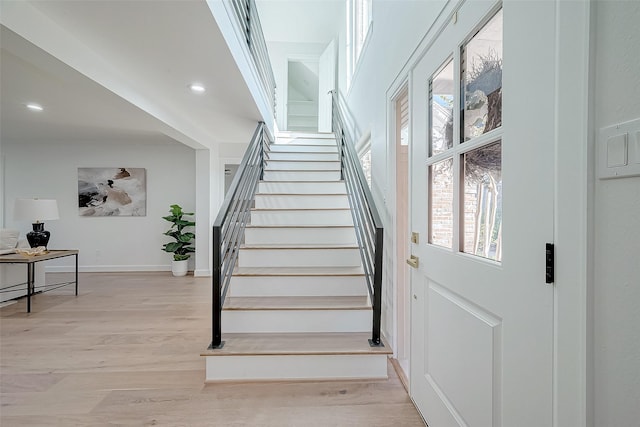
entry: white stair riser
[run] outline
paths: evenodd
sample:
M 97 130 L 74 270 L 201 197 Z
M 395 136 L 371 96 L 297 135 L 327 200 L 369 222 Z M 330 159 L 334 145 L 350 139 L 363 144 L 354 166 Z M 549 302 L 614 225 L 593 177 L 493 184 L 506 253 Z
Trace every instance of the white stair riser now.
M 372 310 L 222 310 L 222 327 L 223 333 L 286 333 L 339 332 L 370 332 L 372 325 Z
M 265 167 L 265 171 L 282 170 L 302 170 L 323 171 L 327 170 L 338 171 L 340 170 L 340 162 L 336 161 L 268 161 Z
M 322 379 L 387 379 L 387 354 L 353 355 L 272 355 L 230 356 L 206 356 L 206 382 L 252 380 L 299 380 Z
M 336 181 L 340 180 L 340 170 L 331 171 L 333 170 L 323 171 L 281 171 L 265 170 L 264 175 L 264 180 L 269 181 Z
M 341 267 L 358 266 L 361 262 L 360 254 L 358 248 L 340 249 L 254 249 L 242 248 L 239 253 L 238 264 L 239 267 Z
M 258 188 L 258 194 L 268 194 L 275 193 L 284 194 L 288 193 L 297 194 L 346 194 L 346 188 L 344 182 L 337 182 L 335 181 L 329 182 L 273 182 L 264 181 L 259 183 Z
M 269 227 L 265 228 L 255 227 L 247 227 L 245 230 L 245 242 L 247 245 L 264 244 L 307 244 L 311 243 L 322 244 L 356 244 L 357 240 L 353 227 L 326 228 L 320 227 L 307 228 L 299 227 Z
M 367 296 L 366 283 L 364 276 L 232 276 L 228 296 L 235 297 L 302 296 Z
M 348 225 L 353 225 L 351 214 L 350 210 L 344 209 L 342 210 L 286 210 L 282 211 L 278 210 L 253 210 L 251 213 L 251 225 Z
M 270 157 L 276 154 L 334 154 L 336 157 L 338 154 L 338 147 L 334 145 L 271 145 L 269 148 L 269 157 Z
M 258 194 L 255 198 L 255 208 L 260 209 L 328 209 L 349 208 L 349 202 L 346 195 L 270 195 Z
M 314 152 L 272 152 L 268 153 L 268 160 L 287 160 L 302 161 L 306 160 L 325 161 L 339 161 L 339 157 L 338 153 Z
M 331 145 L 336 146 L 336 141 L 334 137 L 318 137 L 308 136 L 290 137 L 278 137 L 273 145 Z

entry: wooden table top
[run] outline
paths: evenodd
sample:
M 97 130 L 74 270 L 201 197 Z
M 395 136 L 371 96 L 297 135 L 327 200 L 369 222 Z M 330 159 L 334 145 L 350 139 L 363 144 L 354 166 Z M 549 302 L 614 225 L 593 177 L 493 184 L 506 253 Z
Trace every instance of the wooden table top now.
M 12 254 L 0 255 L 0 263 L 29 263 L 36 262 L 58 258 L 77 254 L 80 252 L 77 250 L 48 250 L 46 254 L 32 256 L 19 254 L 16 253 Z

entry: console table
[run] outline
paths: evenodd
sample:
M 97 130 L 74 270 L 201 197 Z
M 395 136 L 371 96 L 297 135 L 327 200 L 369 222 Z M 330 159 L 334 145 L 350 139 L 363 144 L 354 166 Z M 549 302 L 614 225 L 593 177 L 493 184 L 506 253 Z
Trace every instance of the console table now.
M 75 295 L 78 296 L 78 250 L 50 250 L 46 253 L 41 255 L 30 256 L 18 254 L 9 254 L 0 256 L 0 264 L 26 264 L 27 268 L 27 312 L 31 312 L 31 296 L 38 292 L 43 293 L 65 286 L 75 284 Z M 35 264 L 40 262 L 69 256 L 75 256 L 75 281 L 71 281 L 52 284 L 44 284 L 40 286 L 34 286 L 34 278 Z M 25 284 L 24 283 L 8 286 L 0 288 L 0 291 L 4 291 Z

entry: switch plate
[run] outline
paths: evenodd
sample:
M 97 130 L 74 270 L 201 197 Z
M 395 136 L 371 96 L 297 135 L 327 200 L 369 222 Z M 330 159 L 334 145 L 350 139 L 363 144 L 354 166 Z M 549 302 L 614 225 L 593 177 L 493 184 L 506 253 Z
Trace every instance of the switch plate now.
M 631 121 L 618 124 L 600 129 L 598 138 L 597 163 L 597 174 L 600 179 L 607 179 L 640 176 L 640 119 L 636 119 Z

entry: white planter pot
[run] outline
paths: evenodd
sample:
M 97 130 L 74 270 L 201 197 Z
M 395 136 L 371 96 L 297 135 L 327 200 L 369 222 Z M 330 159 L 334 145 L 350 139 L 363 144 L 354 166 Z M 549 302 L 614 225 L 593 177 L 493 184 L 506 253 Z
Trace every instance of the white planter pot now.
M 172 260 L 172 270 L 173 276 L 179 277 L 180 276 L 184 276 L 187 274 L 188 268 L 188 260 L 182 260 L 180 261 Z

